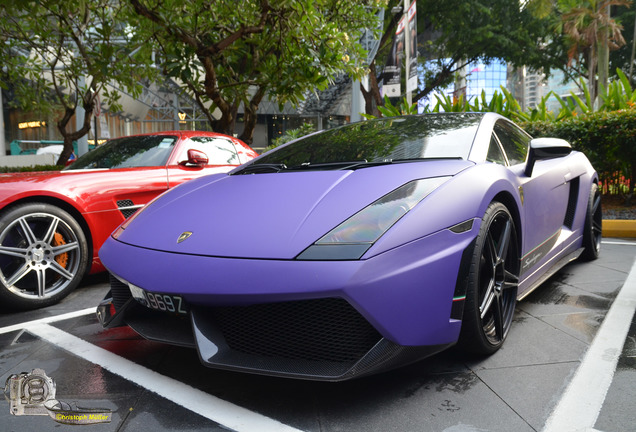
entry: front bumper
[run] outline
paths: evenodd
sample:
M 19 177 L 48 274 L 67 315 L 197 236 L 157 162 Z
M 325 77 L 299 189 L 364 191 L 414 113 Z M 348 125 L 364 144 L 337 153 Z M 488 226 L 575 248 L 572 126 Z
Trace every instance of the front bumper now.
M 109 239 L 99 254 L 112 273 L 117 275 L 112 284 L 114 301 L 103 301 L 98 314 L 103 324 L 108 327 L 125 323 L 146 338 L 179 345 L 197 347 L 202 363 L 213 367 L 258 373 L 336 381 L 389 369 L 436 353 L 455 343 L 461 326 L 457 305 L 463 301 L 462 291 L 465 280 L 462 263 L 471 255 L 473 241 L 480 224 L 475 223 L 470 231 L 459 234 L 444 230 L 367 260 L 319 262 L 236 259 L 179 255 L 138 248 Z M 188 316 L 174 316 L 146 308 L 130 297 L 129 283 L 149 291 L 182 296 L 191 308 Z

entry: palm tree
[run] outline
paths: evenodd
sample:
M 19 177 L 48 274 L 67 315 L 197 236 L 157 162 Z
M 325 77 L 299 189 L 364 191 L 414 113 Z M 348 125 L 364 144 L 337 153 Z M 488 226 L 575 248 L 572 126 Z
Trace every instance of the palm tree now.
M 574 61 L 580 61 L 581 57 L 587 62 L 588 81 L 592 102 L 598 93 L 597 73 L 599 68 L 599 49 L 617 49 L 626 43 L 621 32 L 622 26 L 610 17 L 610 6 L 627 6 L 631 5 L 631 0 L 557 0 L 557 7 L 561 14 L 561 30 L 571 44 L 568 53 L 568 67 Z M 603 71 L 606 77 L 608 72 Z M 606 63 L 603 68 L 608 68 Z

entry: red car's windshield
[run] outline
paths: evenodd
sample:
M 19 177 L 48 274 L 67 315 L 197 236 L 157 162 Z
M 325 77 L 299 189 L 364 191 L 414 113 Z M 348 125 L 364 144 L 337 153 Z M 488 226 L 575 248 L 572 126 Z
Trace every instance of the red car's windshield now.
M 124 168 L 158 166 L 163 166 L 166 164 L 174 145 L 177 140 L 177 136 L 163 135 L 153 135 L 149 136 L 135 136 L 119 138 L 109 141 L 77 159 L 74 163 L 64 169 L 69 170 L 103 168 L 109 169 L 114 168 Z

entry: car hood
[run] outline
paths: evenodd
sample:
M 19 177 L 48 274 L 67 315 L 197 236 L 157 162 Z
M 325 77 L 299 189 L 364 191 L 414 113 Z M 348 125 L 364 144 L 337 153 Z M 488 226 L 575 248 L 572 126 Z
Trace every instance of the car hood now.
M 27 172 L 5 173 L 0 174 L 0 202 L 24 191 L 65 191 L 71 188 L 79 182 L 79 176 L 85 176 L 87 172 L 61 171 L 42 171 L 40 172 Z
M 193 180 L 165 194 L 137 215 L 117 238 L 121 242 L 140 247 L 177 253 L 225 257 L 265 259 L 292 259 L 329 231 L 354 214 L 387 193 L 414 179 L 454 175 L 474 164 L 463 160 L 442 160 L 405 163 L 352 170 L 285 172 L 267 174 L 223 175 Z M 184 233 L 191 233 L 183 240 Z

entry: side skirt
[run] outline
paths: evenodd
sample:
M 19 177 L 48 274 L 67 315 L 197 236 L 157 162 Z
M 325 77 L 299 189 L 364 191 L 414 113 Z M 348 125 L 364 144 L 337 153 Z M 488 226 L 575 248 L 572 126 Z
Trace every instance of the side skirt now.
M 526 297 L 553 275 L 566 265 L 571 262 L 575 260 L 580 256 L 584 249 L 581 247 L 560 259 L 548 270 L 531 285 L 526 289 L 524 290 L 522 294 L 517 297 L 518 301 L 522 300 Z

